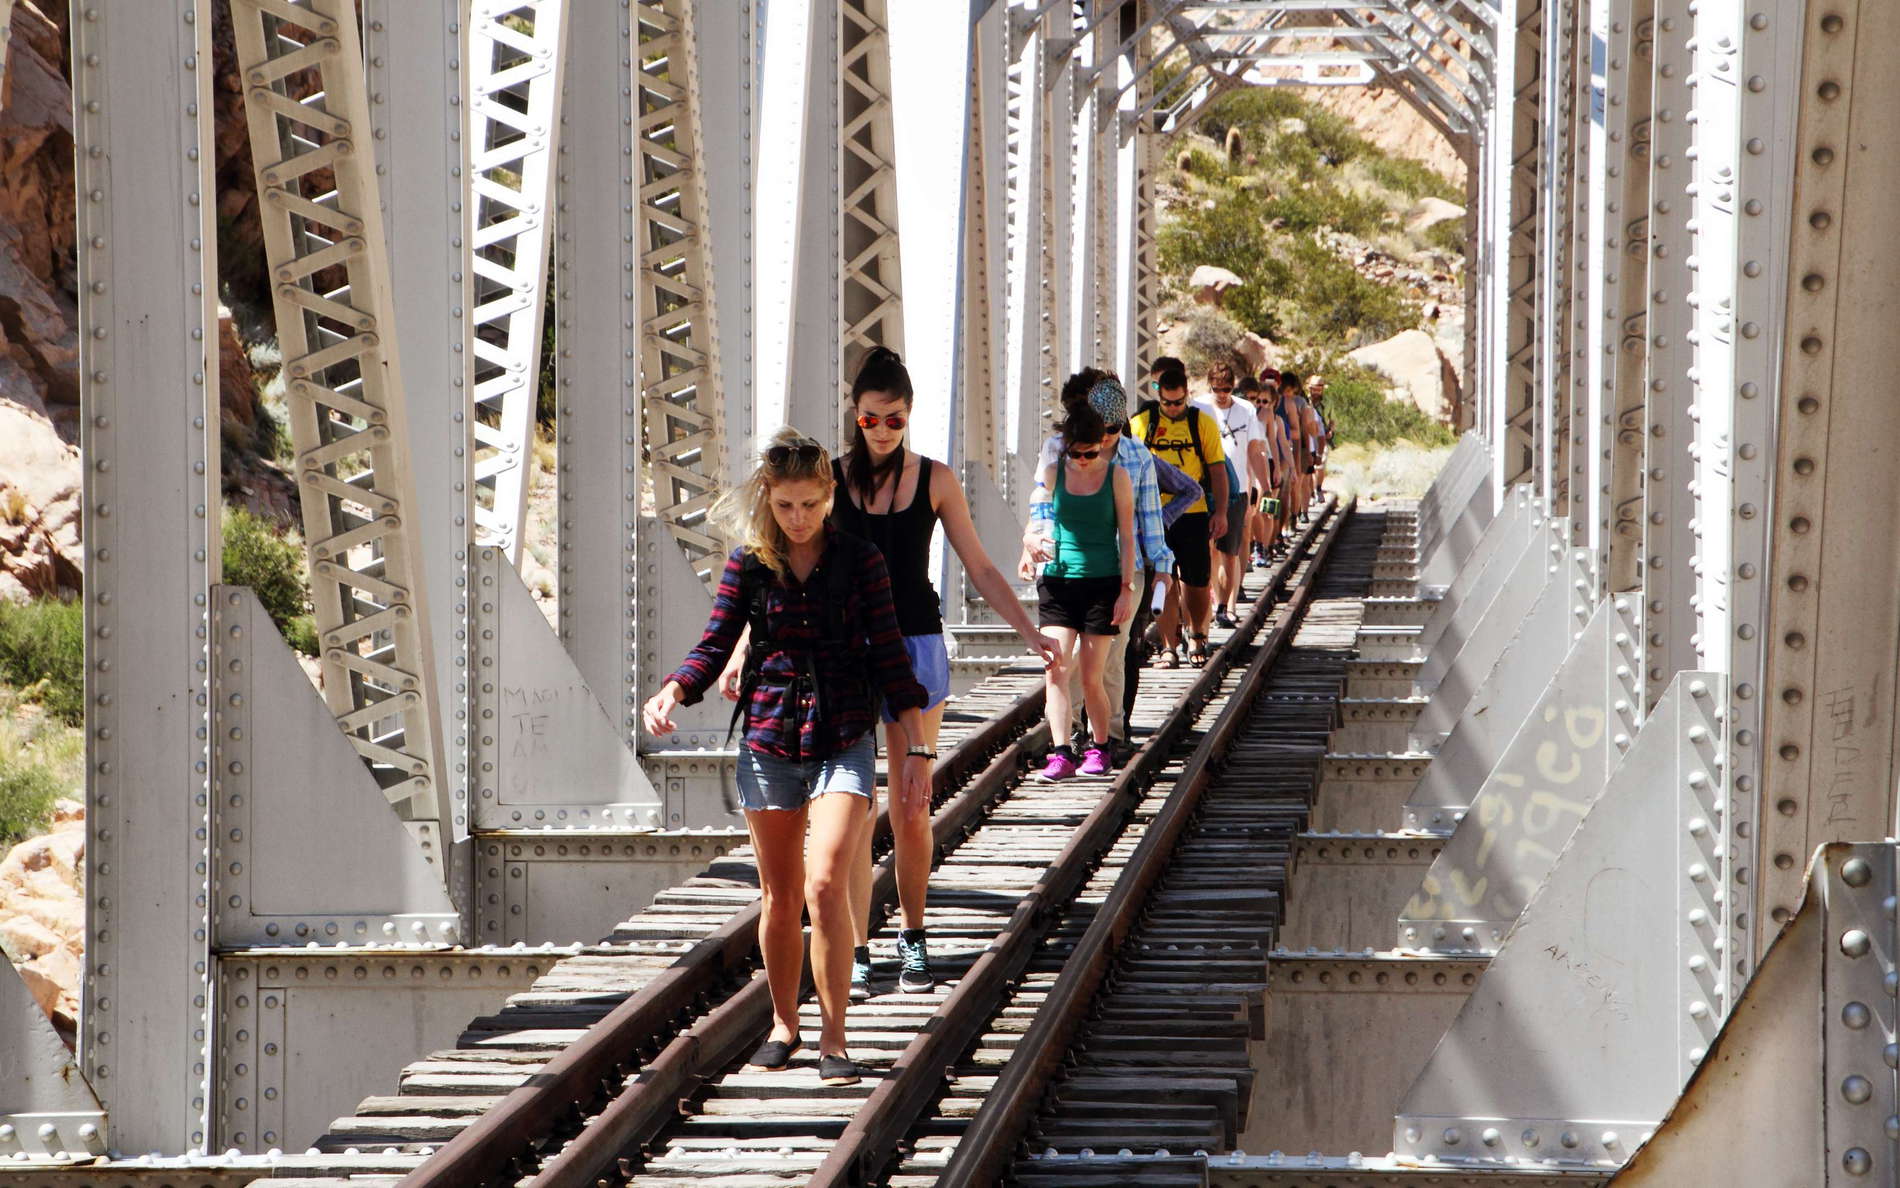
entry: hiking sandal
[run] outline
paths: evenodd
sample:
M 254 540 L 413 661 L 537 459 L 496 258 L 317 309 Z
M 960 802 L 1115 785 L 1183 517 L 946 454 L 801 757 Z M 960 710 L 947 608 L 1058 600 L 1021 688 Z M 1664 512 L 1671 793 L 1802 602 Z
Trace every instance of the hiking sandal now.
M 1191 666 L 1198 668 L 1204 666 L 1208 658 L 1207 636 L 1202 634 L 1185 633 L 1187 661 Z

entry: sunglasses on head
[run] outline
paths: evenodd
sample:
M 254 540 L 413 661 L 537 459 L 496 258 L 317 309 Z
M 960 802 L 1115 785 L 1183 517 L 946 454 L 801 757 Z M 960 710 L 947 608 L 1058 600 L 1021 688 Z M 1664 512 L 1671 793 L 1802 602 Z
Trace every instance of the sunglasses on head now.
M 876 428 L 880 422 L 888 429 L 895 431 L 904 429 L 907 424 L 907 416 L 900 414 L 892 414 L 881 416 L 872 414 L 860 413 L 856 418 L 856 424 L 861 429 L 867 430 Z
M 1102 454 L 1102 448 L 1098 446 L 1089 448 L 1075 447 L 1067 449 L 1067 453 L 1070 458 L 1078 460 L 1094 460 Z
M 823 447 L 814 441 L 808 439 L 790 444 L 778 444 L 768 447 L 764 452 L 763 456 L 766 463 L 774 467 L 783 467 L 795 459 L 803 463 L 815 463 L 824 455 Z

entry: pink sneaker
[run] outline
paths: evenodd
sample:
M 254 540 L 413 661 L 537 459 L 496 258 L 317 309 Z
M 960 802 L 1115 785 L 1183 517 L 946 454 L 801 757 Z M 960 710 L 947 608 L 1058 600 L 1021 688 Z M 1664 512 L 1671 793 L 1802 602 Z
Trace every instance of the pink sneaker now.
M 1073 776 L 1077 769 L 1076 763 L 1071 753 L 1064 747 L 1049 752 L 1045 768 L 1038 774 L 1041 780 L 1052 782 L 1065 780 Z
M 1082 762 L 1078 770 L 1082 776 L 1100 776 L 1108 774 L 1111 769 L 1108 755 L 1102 746 L 1091 745 L 1085 750 Z

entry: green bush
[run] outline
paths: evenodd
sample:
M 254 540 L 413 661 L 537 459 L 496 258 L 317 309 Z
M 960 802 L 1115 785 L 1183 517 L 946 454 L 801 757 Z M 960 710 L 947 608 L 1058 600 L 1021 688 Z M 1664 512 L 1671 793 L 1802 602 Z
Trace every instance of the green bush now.
M 1231 167 L 1224 154 L 1217 154 L 1197 146 L 1189 149 L 1180 163 L 1183 172 L 1195 178 L 1211 182 L 1223 181 L 1231 175 Z
M 1425 242 L 1434 249 L 1453 255 L 1462 256 L 1467 253 L 1467 244 L 1463 220 L 1449 219 L 1432 225 L 1424 233 Z
M 1423 163 L 1407 158 L 1386 156 L 1382 153 L 1367 154 L 1364 163 L 1368 175 L 1379 184 L 1415 200 L 1429 196 L 1462 205 L 1467 197 L 1450 180 Z
M 1251 132 L 1250 141 L 1269 139 L 1281 120 L 1288 118 L 1306 118 L 1308 104 L 1288 87 L 1242 87 L 1228 91 L 1208 105 L 1198 120 L 1199 129 L 1214 139 L 1223 141 L 1229 128 L 1240 127 L 1244 134 Z
M 1341 343 L 1356 333 L 1361 340 L 1378 341 L 1419 324 L 1420 312 L 1418 304 L 1391 287 L 1369 280 L 1311 236 L 1302 236 L 1293 246 L 1294 283 L 1293 306 L 1298 320 L 1294 323 L 1308 341 Z
M 68 789 L 54 772 L 42 765 L 34 763 L 19 763 L 4 755 L 0 755 L 0 852 L 21 841 L 45 833 L 57 797 L 68 794 Z
M 80 603 L 49 599 L 17 604 L 0 598 L 0 679 L 23 690 L 27 699 L 40 703 L 51 716 L 72 725 L 82 724 L 84 714 L 84 638 L 83 609 Z
M 1308 126 L 1307 138 L 1327 163 L 1334 166 L 1342 165 L 1365 153 L 1374 153 L 1379 151 L 1359 135 L 1348 120 L 1333 113 L 1317 107 L 1310 107 L 1304 118 Z
M 1386 399 L 1387 386 L 1377 373 L 1354 363 L 1338 362 L 1314 368 L 1326 377 L 1325 412 L 1334 424 L 1336 441 L 1387 444 L 1403 439 L 1434 446 L 1453 443 L 1455 435 L 1407 401 Z
M 304 547 L 294 534 L 279 535 L 270 522 L 240 507 L 226 507 L 223 518 L 223 580 L 226 584 L 248 586 L 293 648 L 315 655 L 314 630 L 297 628 L 296 621 L 310 615 L 309 588 Z
M 1265 213 L 1271 218 L 1280 220 L 1287 230 L 1301 232 L 1330 227 L 1349 234 L 1364 236 L 1375 233 L 1383 223 L 1388 212 L 1385 204 L 1375 197 L 1363 196 L 1322 183 L 1317 183 L 1278 194 L 1264 204 Z
M 1226 268 L 1247 279 L 1257 273 L 1263 260 L 1272 255 L 1272 240 L 1261 200 L 1249 190 L 1218 195 L 1209 204 L 1188 203 L 1179 208 L 1172 222 L 1160 229 L 1157 240 L 1159 262 L 1164 270 L 1186 274 L 1199 265 L 1208 264 Z

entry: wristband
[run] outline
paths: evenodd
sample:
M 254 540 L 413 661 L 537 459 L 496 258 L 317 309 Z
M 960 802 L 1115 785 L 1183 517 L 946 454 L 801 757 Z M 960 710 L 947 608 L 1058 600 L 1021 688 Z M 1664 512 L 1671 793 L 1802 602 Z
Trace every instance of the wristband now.
M 906 757 L 920 757 L 934 760 L 938 757 L 936 750 L 914 744 L 906 750 Z

